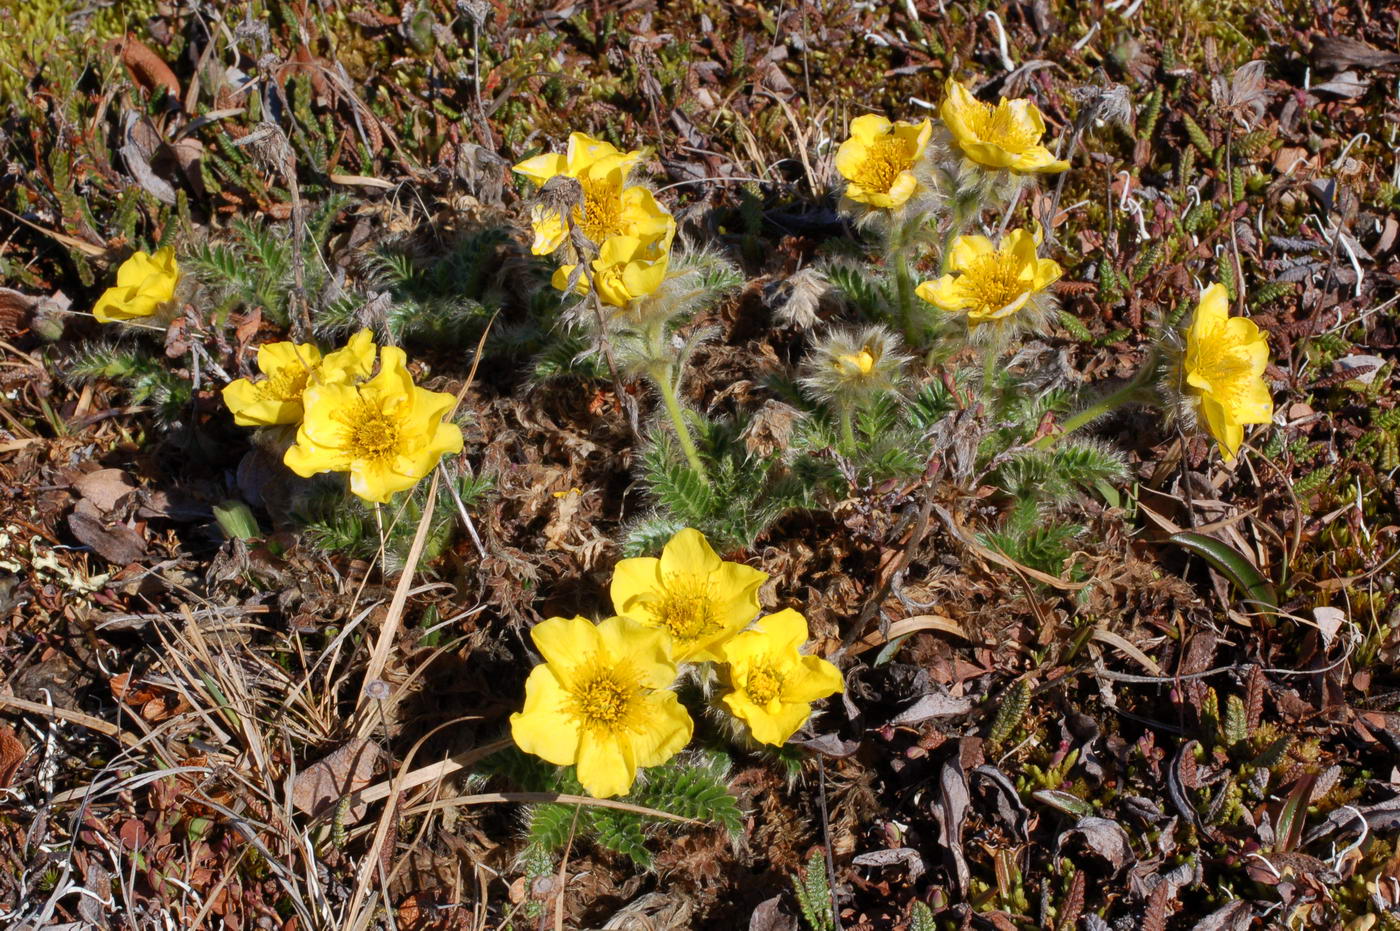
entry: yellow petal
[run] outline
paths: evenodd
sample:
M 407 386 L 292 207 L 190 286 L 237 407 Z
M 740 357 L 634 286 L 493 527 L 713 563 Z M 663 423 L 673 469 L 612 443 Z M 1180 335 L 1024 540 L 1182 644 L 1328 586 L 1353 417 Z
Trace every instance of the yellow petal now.
M 569 697 L 549 667 L 541 663 L 533 669 L 525 685 L 526 695 L 523 711 L 511 714 L 510 723 L 512 739 L 520 749 L 556 765 L 573 765 L 577 760 L 580 736 L 577 724 L 567 710 Z
M 673 692 L 662 690 L 647 696 L 647 710 L 644 729 L 633 737 L 632 746 L 635 762 L 640 768 L 662 765 L 682 750 L 690 742 L 694 727 L 692 719 Z
M 809 634 L 807 621 L 803 615 L 792 609 L 785 609 L 760 619 L 755 629 L 765 635 L 776 651 L 796 654 L 807 639 Z
M 890 133 L 891 129 L 891 123 L 886 117 L 871 113 L 859 116 L 853 119 L 850 124 L 850 134 L 852 138 L 868 144 Z
M 996 252 L 996 248 L 988 237 L 977 235 L 964 235 L 956 238 L 950 252 L 948 266 L 951 270 L 962 272 L 967 271 L 981 259 Z
M 849 181 L 854 180 L 862 167 L 869 148 L 867 144 L 859 139 L 852 138 L 843 142 L 838 148 L 835 158 L 835 166 L 840 174 Z
M 266 426 L 297 423 L 302 419 L 303 407 L 300 399 L 269 399 L 262 397 L 258 387 L 248 379 L 239 379 L 224 387 L 221 394 L 225 404 L 233 414 L 235 423 L 240 426 Z
M 513 171 L 526 176 L 537 184 L 542 184 L 554 176 L 565 173 L 567 166 L 567 159 L 562 155 L 551 153 L 546 153 L 525 160 L 513 167 Z
M 1004 170 L 1012 168 L 1017 162 L 1020 157 L 993 143 L 982 141 L 975 138 L 959 142 L 959 146 L 965 155 L 973 161 L 986 167 Z M 1023 169 L 1028 171 L 1032 169 Z
M 615 612 L 645 621 L 651 619 L 650 612 L 641 611 L 641 602 L 663 589 L 660 573 L 660 560 L 652 557 L 635 557 L 621 560 L 615 565 L 610 587 L 610 594 Z M 645 617 L 638 618 L 638 613 L 645 613 Z
M 259 369 L 263 374 L 270 375 L 280 368 L 312 369 L 321 361 L 321 354 L 317 348 L 310 344 L 296 344 L 292 342 L 265 343 L 258 348 L 257 364 Z
M 676 534 L 663 548 L 659 568 L 663 578 L 673 575 L 690 576 L 704 576 L 721 569 L 722 561 L 702 534 L 693 528 L 685 528 Z
M 569 671 L 604 647 L 598 629 L 584 617 L 576 616 L 572 618 L 552 617 L 532 627 L 530 633 L 532 641 L 546 661 L 560 677 L 565 687 L 569 685 Z
M 1243 441 L 1243 429 L 1241 425 L 1230 421 L 1221 405 L 1213 398 L 1207 395 L 1200 398 L 1200 408 L 1205 417 L 1207 429 L 1218 442 L 1225 460 L 1232 461 L 1236 456 Z
M 347 457 L 337 450 L 302 442 L 302 432 L 299 430 L 297 443 L 288 448 L 284 454 L 284 463 L 291 471 L 304 478 L 309 478 L 317 474 L 332 471 L 345 471 L 349 465 Z
M 1004 97 L 999 101 L 998 108 L 1005 108 L 1010 114 L 1010 118 L 1018 128 L 1036 140 L 1043 136 L 1046 129 L 1041 112 L 1032 102 L 1022 98 L 1010 100 Z
M 334 416 L 340 412 L 352 408 L 360 402 L 360 396 L 353 387 L 340 384 L 312 385 L 303 393 L 302 402 L 305 412 L 303 422 L 298 434 L 298 443 L 302 442 L 302 437 L 315 446 L 336 447 L 341 444 L 346 427 Z
M 973 308 L 969 310 L 969 320 L 974 323 L 978 323 L 993 320 L 1003 319 L 1013 315 L 1026 305 L 1032 293 L 1028 290 L 1019 294 L 1009 302 L 1001 307 L 981 308 Z
M 1224 326 L 1229 314 L 1229 302 L 1228 293 L 1221 283 L 1215 283 L 1202 290 L 1192 325 L 1192 334 L 1198 337 L 1212 332 L 1216 329 Z
M 359 388 L 364 397 L 374 403 L 383 403 L 389 401 L 401 401 L 411 397 L 414 389 L 411 373 L 407 369 L 405 353 L 400 347 L 382 347 L 380 354 L 380 372 Z
M 576 778 L 591 797 L 608 798 L 625 794 L 631 789 L 636 777 L 637 764 L 630 743 L 595 733 L 582 734 L 578 746 Z
M 331 353 L 324 358 L 317 373 L 317 379 L 324 383 L 355 380 L 367 377 L 373 370 L 377 350 L 371 329 L 363 328 L 352 336 L 344 347 Z
M 373 503 L 387 503 L 395 493 L 409 489 L 417 482 L 417 478 L 400 474 L 381 462 L 365 462 L 356 460 L 350 464 L 350 490 L 365 501 Z
M 1262 378 L 1251 378 L 1233 398 L 1233 403 L 1230 412 L 1231 420 L 1240 424 L 1267 424 L 1272 422 L 1274 410 L 1273 401 L 1268 387 Z
M 917 190 L 918 182 L 913 172 L 907 170 L 899 173 L 892 185 L 887 195 L 889 202 L 885 207 L 895 207 L 900 206 L 907 202 Z
M 920 298 L 946 311 L 955 312 L 965 309 L 967 304 L 961 289 L 957 285 L 955 275 L 944 275 L 937 279 L 919 284 L 914 291 Z
M 815 656 L 803 655 L 784 678 L 782 698 L 785 702 L 809 703 L 839 692 L 845 688 L 840 670 L 834 664 Z
M 1064 269 L 1055 261 L 1051 259 L 1037 259 L 1033 283 L 1033 290 L 1043 290 L 1061 278 Z
M 1047 147 L 1035 145 L 1018 154 L 1010 160 L 1009 167 L 1014 171 L 1020 173 L 1057 173 L 1067 170 L 1070 166 L 1069 161 L 1056 159 Z
M 534 236 L 531 248 L 532 254 L 539 255 L 551 254 L 568 240 L 568 232 L 560 211 L 537 207 L 532 210 L 532 225 Z

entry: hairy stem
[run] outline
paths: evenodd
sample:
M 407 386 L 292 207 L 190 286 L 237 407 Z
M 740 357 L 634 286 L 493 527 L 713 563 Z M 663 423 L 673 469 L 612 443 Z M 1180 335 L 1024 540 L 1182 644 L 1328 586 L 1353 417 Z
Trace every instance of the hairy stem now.
M 854 434 L 852 413 L 849 405 L 843 405 L 840 410 L 839 419 L 842 443 L 845 447 L 843 451 L 848 455 L 854 453 L 856 446 L 856 439 Z
M 1078 412 L 1063 423 L 1059 433 L 1043 436 L 1031 445 L 1038 449 L 1048 449 L 1053 447 L 1059 440 L 1114 410 L 1133 402 L 1148 400 L 1150 396 L 1149 386 L 1156 367 L 1156 356 L 1148 356 L 1139 372 L 1127 384 Z
M 685 420 L 684 413 L 678 398 L 674 365 L 668 362 L 657 363 L 650 373 L 662 397 L 663 403 L 675 429 L 683 451 L 691 468 L 706 486 L 710 485 L 708 474 Z

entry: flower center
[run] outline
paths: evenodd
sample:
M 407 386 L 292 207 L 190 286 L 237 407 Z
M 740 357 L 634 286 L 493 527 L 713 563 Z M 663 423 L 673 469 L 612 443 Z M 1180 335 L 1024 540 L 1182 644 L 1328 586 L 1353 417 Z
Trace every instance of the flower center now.
M 1199 376 L 1210 384 L 1209 392 L 1224 402 L 1242 395 L 1253 373 L 1248 362 L 1232 351 L 1237 347 L 1228 340 L 1223 327 L 1217 327 L 1195 340 L 1188 361 L 1188 372 Z M 1192 387 L 1198 393 L 1205 390 Z
M 960 278 L 960 283 L 978 311 L 985 315 L 995 315 L 1028 291 L 1027 283 L 1021 278 L 1019 265 L 1013 256 L 999 251 L 981 258 Z
M 401 434 L 399 419 L 361 398 L 357 408 L 341 418 L 348 428 L 348 436 L 345 445 L 352 459 L 365 460 L 381 463 L 393 457 L 399 449 Z
M 596 654 L 584 666 L 569 691 L 568 713 L 584 728 L 615 734 L 635 729 L 635 718 L 642 692 L 635 670 L 626 662 L 618 663 Z
M 600 245 L 610 236 L 621 232 L 622 208 L 620 191 L 603 179 L 580 179 L 584 195 L 583 205 L 574 211 L 574 221 L 589 240 L 596 245 Z
M 974 134 L 982 141 L 999 147 L 1008 152 L 1017 153 L 1022 152 L 1036 144 L 1038 137 L 1033 123 L 1025 119 L 1019 119 L 1014 109 L 1007 103 L 1001 103 L 994 107 L 978 100 L 975 107 L 967 116 L 967 121 Z
M 705 581 L 694 577 L 671 576 L 665 580 L 664 592 L 651 606 L 661 626 L 669 632 L 676 641 L 691 642 L 721 629 L 722 625 L 716 616 L 714 600 Z
M 307 386 L 309 370 L 302 366 L 289 366 L 278 367 L 264 380 L 256 385 L 258 397 L 263 400 L 283 401 L 299 399 Z
M 780 696 L 784 678 L 767 659 L 750 668 L 746 679 L 745 692 L 754 703 L 761 706 L 766 705 Z
M 904 141 L 892 135 L 877 140 L 869 146 L 862 163 L 855 173 L 854 181 L 863 189 L 873 192 L 889 192 L 899 175 L 913 166 L 913 160 Z

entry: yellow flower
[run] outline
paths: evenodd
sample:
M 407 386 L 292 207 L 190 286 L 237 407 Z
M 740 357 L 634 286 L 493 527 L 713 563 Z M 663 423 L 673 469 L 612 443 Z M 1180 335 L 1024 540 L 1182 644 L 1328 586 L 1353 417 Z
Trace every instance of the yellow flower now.
M 1038 108 L 1028 100 L 1002 98 L 995 107 L 978 100 L 962 84 L 950 79 L 941 111 L 942 119 L 958 147 L 967 158 L 986 167 L 1020 173 L 1050 173 L 1064 171 L 1069 167 L 1069 162 L 1055 159 L 1040 141 L 1046 126 Z
M 984 235 L 959 236 L 951 247 L 948 263 L 951 273 L 919 285 L 915 292 L 923 299 L 946 311 L 967 313 L 970 324 L 974 325 L 1007 318 L 1021 310 L 1031 299 L 1061 276 L 1063 270 L 1054 260 L 1037 258 L 1036 238 L 1030 231 L 1019 229 L 1009 233 L 997 248 Z
M 861 348 L 858 353 L 852 353 L 840 354 L 834 358 L 833 363 L 843 374 L 862 376 L 868 376 L 874 368 L 877 358 L 866 348 Z
M 616 566 L 611 585 L 611 595 L 616 611 L 646 626 L 663 630 L 671 634 L 672 656 L 676 662 L 719 660 L 718 647 L 749 623 L 759 613 L 758 588 L 767 578 L 767 574 L 739 563 L 722 561 L 700 532 L 689 528 L 680 531 L 666 544 L 660 558 L 643 557 L 622 560 Z
M 223 389 L 222 396 L 239 426 L 265 426 L 300 423 L 303 413 L 302 396 L 308 385 L 352 382 L 369 375 L 373 369 L 376 350 L 370 330 L 363 329 L 350 339 L 346 346 L 323 357 L 316 345 L 287 342 L 270 343 L 259 347 L 257 364 L 260 371 L 266 377 L 256 382 L 243 378 L 233 381 Z
M 167 246 L 151 255 L 139 250 L 118 268 L 116 285 L 106 290 L 94 306 L 93 315 L 99 322 L 107 323 L 151 316 L 172 300 L 181 275 L 172 248 Z
M 1194 398 L 1210 433 L 1218 441 L 1226 461 L 1234 459 L 1243 440 L 1243 424 L 1270 424 L 1273 414 L 1273 402 L 1263 376 L 1269 357 L 1266 337 L 1252 320 L 1240 317 L 1230 318 L 1228 296 L 1224 287 L 1217 282 L 1202 291 L 1199 304 L 1186 337 L 1184 374 L 1189 394 Z
M 662 238 L 649 240 L 627 235 L 614 235 L 604 242 L 597 258 L 591 262 L 593 282 L 603 303 L 623 308 L 631 301 L 655 292 L 665 279 L 669 263 L 670 230 Z M 563 265 L 554 272 L 551 284 L 560 291 L 565 289 L 577 265 Z M 589 289 L 588 276 L 580 275 L 575 286 L 576 293 L 587 294 Z
M 676 678 L 676 666 L 668 657 L 669 639 L 664 632 L 646 628 L 625 617 L 612 617 L 595 626 L 580 616 L 572 619 L 554 617 L 533 627 L 531 638 L 545 660 L 528 676 L 524 708 L 510 717 L 513 741 L 524 751 L 557 765 L 577 765 L 577 778 L 589 794 L 600 799 L 627 793 L 631 788 L 639 768 L 662 765 L 690 741 L 694 724 L 669 687 Z
M 548 154 L 535 157 L 517 165 L 514 170 L 541 184 L 560 174 L 577 180 L 582 190 L 583 203 L 573 209 L 572 222 L 590 242 L 601 247 L 611 236 L 626 235 L 650 241 L 660 241 L 662 252 L 668 249 L 675 230 L 674 220 L 645 187 L 625 185 L 627 173 L 644 154 L 641 150 L 623 154 L 606 142 L 576 132 L 571 136 L 567 155 Z M 540 255 L 552 253 L 568 240 L 568 226 L 560 210 L 537 205 L 531 214 L 535 236 L 531 252 Z
M 899 351 L 897 340 L 891 332 L 879 325 L 858 330 L 834 331 L 818 342 L 804 361 L 802 383 L 820 400 L 834 403 L 843 408 L 860 404 L 874 396 L 897 391 L 907 357 Z
M 919 186 L 913 168 L 925 151 L 932 134 L 932 127 L 928 119 L 916 124 L 900 121 L 892 124 L 887 118 L 873 114 L 865 114 L 852 120 L 850 127 L 851 137 L 841 144 L 835 157 L 836 169 L 849 181 L 845 193 L 849 199 L 881 208 L 895 208 L 907 202 Z
M 721 647 L 723 659 L 728 666 L 728 681 L 732 690 L 722 698 L 732 714 L 746 722 L 755 740 L 777 746 L 784 744 L 806 721 L 811 711 L 810 703 L 843 690 L 842 675 L 834 665 L 818 657 L 801 654 L 800 649 L 808 637 L 807 622 L 799 612 L 787 609 L 760 620 L 754 630 L 742 632 Z
M 284 463 L 303 478 L 329 471 L 350 472 L 350 489 L 364 500 L 377 503 L 387 502 L 394 492 L 406 490 L 433 469 L 444 454 L 460 452 L 464 445 L 460 427 L 442 420 L 455 403 L 452 394 L 429 391 L 415 386 L 405 364 L 405 353 L 394 346 L 381 349 L 379 374 L 364 384 L 319 384 L 308 387 L 303 395 L 304 419 L 297 433 L 296 443 L 285 452 Z

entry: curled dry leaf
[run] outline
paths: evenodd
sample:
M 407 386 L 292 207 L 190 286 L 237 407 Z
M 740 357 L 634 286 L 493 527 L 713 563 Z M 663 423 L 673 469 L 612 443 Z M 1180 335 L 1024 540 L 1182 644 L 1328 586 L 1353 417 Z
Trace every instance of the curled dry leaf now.
M 141 534 L 125 524 L 105 522 L 101 511 L 88 498 L 79 502 L 67 520 L 69 529 L 78 540 L 113 565 L 126 565 L 145 557 L 147 544 Z
M 970 799 L 966 778 L 958 759 L 951 759 L 944 763 L 940 776 L 940 791 L 933 808 L 933 814 L 938 823 L 938 841 L 945 850 L 958 890 L 966 890 L 970 882 L 970 872 L 962 846 L 962 834 L 970 804 Z
M 387 770 L 389 761 L 377 743 L 364 739 L 357 739 L 346 744 L 298 774 L 293 784 L 292 802 L 300 810 L 315 817 L 337 804 L 341 798 L 371 784 L 379 774 Z M 369 803 L 361 801 L 350 806 L 343 820 L 347 824 L 353 824 L 364 818 Z
M 797 931 L 798 927 L 795 917 L 784 913 L 781 908 L 782 896 L 775 896 L 760 903 L 755 909 L 750 918 L 748 931 Z
M 1083 818 L 1072 828 L 1062 833 L 1057 841 L 1057 849 L 1076 840 L 1081 840 L 1087 849 L 1108 862 L 1116 873 L 1137 861 L 1127 833 L 1117 822 L 1101 817 L 1090 816 Z
M 912 848 L 895 848 L 871 851 L 854 856 L 851 861 L 854 865 L 870 867 L 882 867 L 900 865 L 907 867 L 909 881 L 914 881 L 927 871 L 920 853 Z

